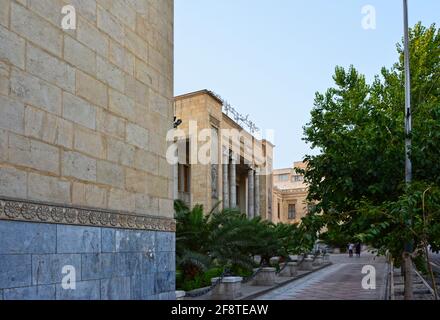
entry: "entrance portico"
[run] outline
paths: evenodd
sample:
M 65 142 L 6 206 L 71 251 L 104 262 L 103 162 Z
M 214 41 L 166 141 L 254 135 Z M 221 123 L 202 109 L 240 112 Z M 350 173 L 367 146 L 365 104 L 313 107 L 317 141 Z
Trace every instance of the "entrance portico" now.
M 226 113 L 222 101 L 209 91 L 204 90 L 175 97 L 175 116 L 183 121 L 179 128 L 183 131 L 189 144 L 187 152 L 193 154 L 198 152 L 201 142 L 195 143 L 193 127 L 195 122 L 198 132 L 206 129 L 210 129 L 216 132 L 217 141 L 213 144 L 219 150 L 214 150 L 219 155 L 217 164 L 213 163 L 209 165 L 194 163 L 189 164 L 185 177 L 178 176 L 188 186 L 189 192 L 184 198 L 183 189 L 179 191 L 179 197 L 192 207 L 198 204 L 203 204 L 207 213 L 220 202 L 220 208 L 237 208 L 251 218 L 260 216 L 264 219 L 271 218 L 272 164 L 273 145 L 265 139 L 259 139 L 245 129 Z

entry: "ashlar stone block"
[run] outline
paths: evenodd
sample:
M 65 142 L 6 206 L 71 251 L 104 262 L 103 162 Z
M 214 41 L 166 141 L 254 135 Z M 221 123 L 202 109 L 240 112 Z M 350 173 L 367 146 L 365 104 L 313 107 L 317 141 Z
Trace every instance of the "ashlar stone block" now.
M 77 91 L 76 92 L 79 96 L 89 101 L 94 104 L 102 107 L 107 108 L 108 104 L 108 100 L 107 87 L 103 83 L 80 71 L 77 71 L 76 76 Z
M 18 170 L 14 168 L 0 166 L 0 195 L 13 198 L 25 198 L 27 194 L 27 175 L 25 171 Z
M 48 22 L 34 13 L 20 5 L 16 4 L 15 2 L 11 2 L 11 29 L 28 40 L 40 45 L 53 54 L 61 57 L 62 47 L 62 33 L 58 30 Z
M 97 180 L 97 161 L 94 159 L 77 152 L 70 151 L 68 152 L 63 152 L 62 175 L 66 177 L 71 177 L 86 181 L 90 181 L 93 182 Z
M 25 54 L 25 40 L 14 33 L 9 31 L 5 28 L 0 25 L 0 44 L 1 42 L 0 51 L 0 59 L 16 66 L 24 70 L 25 60 L 24 61 Z
M 101 229 L 94 227 L 71 226 L 63 225 L 57 225 L 57 253 L 101 253 Z
M 35 140 L 14 134 L 10 134 L 9 139 L 9 152 L 8 156 L 10 161 L 13 163 L 38 170 L 55 174 L 59 174 L 60 170 L 59 149 L 51 145 Z
M 31 255 L 0 255 L 0 289 L 30 286 L 31 282 Z
M 52 202 L 57 203 L 70 203 L 71 199 L 70 192 L 70 182 L 54 177 L 30 173 L 28 179 L 28 197 L 33 200 L 42 201 Z
M 11 96 L 22 102 L 29 104 L 55 114 L 57 115 L 61 115 L 61 89 L 47 83 L 46 82 L 17 69 L 12 69 L 11 74 L 10 88 L 11 90 Z
M 27 59 L 26 63 L 27 71 L 32 74 L 45 80 L 50 83 L 55 85 L 67 91 L 74 93 L 75 91 L 75 69 L 64 62 L 46 53 L 33 45 L 27 44 Z

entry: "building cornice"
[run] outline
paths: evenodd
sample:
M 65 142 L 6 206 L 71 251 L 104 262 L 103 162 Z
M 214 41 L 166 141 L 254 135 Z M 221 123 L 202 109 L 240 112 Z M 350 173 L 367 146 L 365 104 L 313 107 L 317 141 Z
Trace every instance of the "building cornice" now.
M 78 207 L 67 205 L 54 204 L 41 202 L 0 197 L 0 220 L 24 221 L 28 222 L 85 226 L 142 230 L 175 232 L 176 228 L 176 223 L 174 219 L 156 217 L 152 216 L 136 215 L 126 212 L 107 210 Z
M 212 92 L 206 89 L 202 90 L 201 90 L 188 93 L 176 96 L 174 98 L 175 101 L 182 100 L 194 97 L 194 96 L 207 95 L 208 95 L 215 100 L 221 105 L 223 105 L 223 101 L 221 100 Z
M 274 191 L 275 191 L 282 194 L 295 194 L 306 193 L 308 192 L 308 188 L 303 188 L 285 189 L 281 189 L 277 187 L 274 187 Z

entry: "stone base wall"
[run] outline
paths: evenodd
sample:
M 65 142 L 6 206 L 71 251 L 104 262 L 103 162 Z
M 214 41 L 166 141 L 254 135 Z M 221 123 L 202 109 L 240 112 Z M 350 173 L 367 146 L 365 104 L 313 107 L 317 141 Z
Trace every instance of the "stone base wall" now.
M 175 300 L 175 233 L 170 232 L 64 225 L 0 220 L 0 300 L 83 300 Z M 62 274 L 64 265 L 74 267 L 76 278 L 76 290 L 64 289 L 61 282 L 67 273 Z

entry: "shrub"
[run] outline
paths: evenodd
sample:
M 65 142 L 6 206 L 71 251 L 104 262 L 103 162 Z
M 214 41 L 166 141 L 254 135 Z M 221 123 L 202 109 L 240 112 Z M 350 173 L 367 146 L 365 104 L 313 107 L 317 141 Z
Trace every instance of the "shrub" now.
M 219 211 L 215 208 L 205 216 L 202 206 L 198 205 L 191 210 L 181 201 L 176 201 L 175 206 L 177 227 L 176 236 L 176 261 L 179 272 L 177 285 L 184 290 L 190 290 L 211 285 L 211 278 L 220 276 L 226 269 L 236 275 L 246 277 L 252 274 L 255 264 L 253 256 L 261 256 L 261 265 L 269 265 L 271 257 L 278 256 L 286 258 L 290 254 L 297 254 L 309 251 L 313 246 L 317 233 L 308 231 L 307 224 L 301 227 L 297 225 L 274 224 L 259 218 L 250 219 L 235 209 L 227 209 Z

